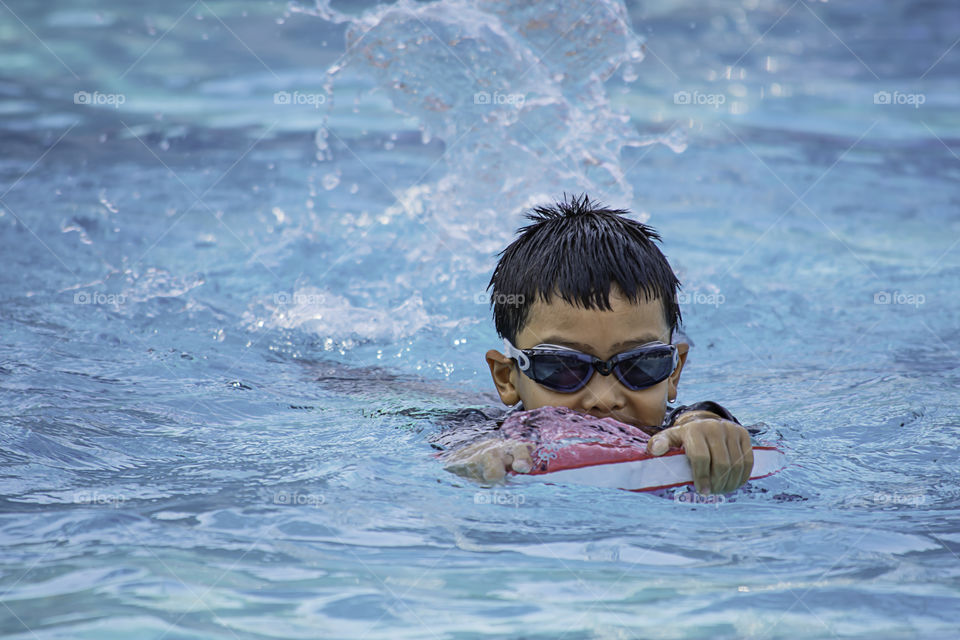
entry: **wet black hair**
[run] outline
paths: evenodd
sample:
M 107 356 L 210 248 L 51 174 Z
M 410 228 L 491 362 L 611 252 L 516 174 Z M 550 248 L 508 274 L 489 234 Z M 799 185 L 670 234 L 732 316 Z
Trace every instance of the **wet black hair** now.
M 497 333 L 513 342 L 527 321 L 531 306 L 538 298 L 547 303 L 557 294 L 567 303 L 587 309 L 611 310 L 609 296 L 612 283 L 632 302 L 658 300 L 662 302 L 665 321 L 671 332 L 678 327 L 682 319 L 676 296 L 680 283 L 666 259 L 654 242 L 660 240 L 659 234 L 650 226 L 625 217 L 630 211 L 605 208 L 584 194 L 569 197 L 564 193 L 564 199 L 554 205 L 535 207 L 524 216 L 533 222 L 517 230 L 518 237 L 499 254 L 499 260 L 487 288 L 492 290 L 490 298 Z

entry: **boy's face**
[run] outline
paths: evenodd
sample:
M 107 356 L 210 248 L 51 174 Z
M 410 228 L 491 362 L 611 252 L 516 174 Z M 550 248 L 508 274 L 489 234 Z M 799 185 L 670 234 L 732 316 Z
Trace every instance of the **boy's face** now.
M 652 341 L 670 343 L 670 331 L 664 319 L 662 303 L 658 300 L 635 303 L 624 298 L 614 285 L 610 293 L 611 310 L 585 309 L 570 304 L 555 295 L 549 304 L 539 299 L 531 306 L 527 322 L 514 343 L 518 349 L 529 349 L 540 344 L 547 343 L 570 347 L 605 360 L 630 349 Z M 561 393 L 542 386 L 521 372 L 514 361 L 496 350 L 487 351 L 486 358 L 501 400 L 509 406 L 522 401 L 524 409 L 530 410 L 545 406 L 562 406 L 600 417 L 609 417 L 637 426 L 660 426 L 664 417 L 667 399 L 675 399 L 680 374 L 690 345 L 682 343 L 678 345 L 679 364 L 669 378 L 653 386 L 635 391 L 624 386 L 614 374 L 604 376 L 595 371 L 586 386 L 574 393 Z

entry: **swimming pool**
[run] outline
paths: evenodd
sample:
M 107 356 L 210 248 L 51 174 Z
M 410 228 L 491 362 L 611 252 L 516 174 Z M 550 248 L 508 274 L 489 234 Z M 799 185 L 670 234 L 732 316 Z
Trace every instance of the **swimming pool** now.
M 960 480 L 955 457 L 960 412 L 960 257 L 959 12 L 951 4 L 747 2 L 563 2 L 551 7 L 489 2 L 307 5 L 275 2 L 39 3 L 5 1 L 0 12 L 0 257 L 0 540 L 0 633 L 9 638 L 950 638 L 960 624 Z M 795 464 L 747 492 L 702 505 L 587 487 L 527 484 L 481 489 L 439 469 L 427 440 L 451 409 L 496 405 L 482 353 L 497 344 L 484 293 L 497 252 L 512 238 L 522 207 L 562 195 L 584 190 L 608 204 L 628 207 L 663 233 L 665 252 L 684 283 L 683 319 L 695 343 L 680 389 L 680 403 L 712 398 L 781 440 Z

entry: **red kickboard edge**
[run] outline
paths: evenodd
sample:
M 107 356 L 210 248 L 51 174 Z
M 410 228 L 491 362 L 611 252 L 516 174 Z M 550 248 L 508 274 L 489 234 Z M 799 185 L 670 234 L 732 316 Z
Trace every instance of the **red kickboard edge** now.
M 607 447 L 580 444 L 581 452 L 591 454 L 588 459 L 577 464 L 565 465 L 549 465 L 545 468 L 536 467 L 527 473 L 509 472 L 513 476 L 532 476 L 545 480 L 614 488 L 637 492 L 661 490 L 694 484 L 690 466 L 682 449 L 672 449 L 660 456 L 653 456 L 641 450 L 630 452 L 613 452 Z M 754 466 L 749 480 L 756 480 L 768 477 L 782 470 L 786 465 L 786 455 L 775 446 L 753 446 Z M 531 457 L 536 464 L 539 452 L 535 449 Z M 614 453 L 614 457 L 605 459 L 604 454 Z

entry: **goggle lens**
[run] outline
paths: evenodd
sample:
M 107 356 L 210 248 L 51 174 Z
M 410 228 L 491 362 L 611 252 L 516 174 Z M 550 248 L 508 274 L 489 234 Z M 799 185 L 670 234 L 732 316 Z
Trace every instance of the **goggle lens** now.
M 539 354 L 531 358 L 531 367 L 527 373 L 532 379 L 545 386 L 554 390 L 564 392 L 574 392 L 586 384 L 593 372 L 591 363 L 582 361 L 574 356 L 563 354 Z
M 642 353 L 624 359 L 614 366 L 614 371 L 623 384 L 633 390 L 637 390 L 655 385 L 668 377 L 673 372 L 673 352 L 669 344 L 661 347 L 653 347 Z

